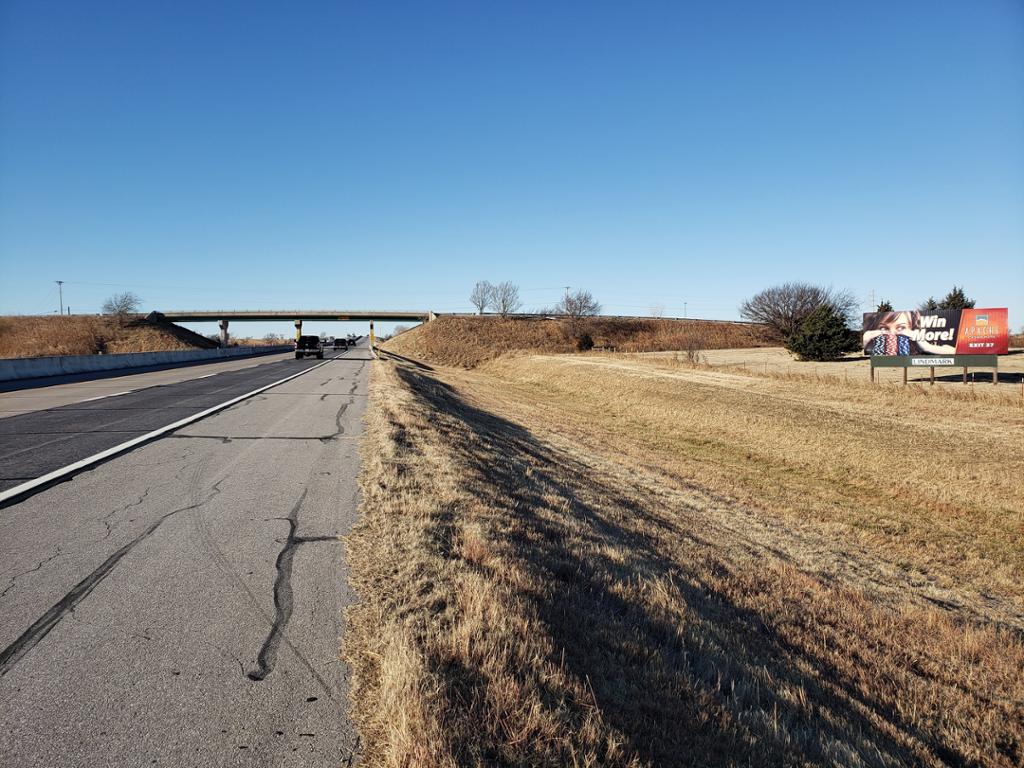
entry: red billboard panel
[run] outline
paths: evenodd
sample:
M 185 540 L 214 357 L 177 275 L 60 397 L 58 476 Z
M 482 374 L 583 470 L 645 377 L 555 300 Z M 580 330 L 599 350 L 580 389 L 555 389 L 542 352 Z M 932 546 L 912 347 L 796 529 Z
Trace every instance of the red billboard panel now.
M 917 310 L 865 313 L 862 339 L 865 354 L 891 356 L 932 355 L 981 355 L 1006 354 L 1008 350 L 1008 310 L 1004 308 L 990 309 L 938 310 Z
M 997 309 L 962 309 L 957 338 L 956 353 L 961 355 L 972 354 L 1007 354 L 1009 333 L 1008 311 L 1005 307 Z

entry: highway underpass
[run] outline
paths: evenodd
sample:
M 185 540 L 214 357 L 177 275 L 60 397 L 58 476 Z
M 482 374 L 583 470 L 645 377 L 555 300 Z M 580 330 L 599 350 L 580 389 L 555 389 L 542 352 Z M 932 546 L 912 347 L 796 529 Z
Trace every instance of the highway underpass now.
M 294 322 L 297 339 L 301 335 L 303 320 L 336 321 L 368 321 L 370 325 L 371 345 L 373 338 L 373 325 L 374 321 L 389 322 L 427 322 L 437 317 L 432 311 L 314 310 L 194 310 L 184 311 L 152 312 L 150 318 L 162 318 L 172 322 L 217 322 L 220 329 L 220 346 L 227 346 L 229 337 L 228 332 L 230 321 L 245 322 L 290 320 Z

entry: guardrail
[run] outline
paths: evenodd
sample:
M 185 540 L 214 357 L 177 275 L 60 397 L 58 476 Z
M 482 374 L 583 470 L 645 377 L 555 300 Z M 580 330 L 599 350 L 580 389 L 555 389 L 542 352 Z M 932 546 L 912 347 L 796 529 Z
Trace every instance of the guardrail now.
M 91 372 L 128 369 L 160 365 L 184 364 L 193 362 L 286 352 L 293 349 L 292 344 L 261 347 L 235 347 L 195 350 L 108 354 L 53 356 L 32 358 L 0 359 L 0 381 L 6 381 Z

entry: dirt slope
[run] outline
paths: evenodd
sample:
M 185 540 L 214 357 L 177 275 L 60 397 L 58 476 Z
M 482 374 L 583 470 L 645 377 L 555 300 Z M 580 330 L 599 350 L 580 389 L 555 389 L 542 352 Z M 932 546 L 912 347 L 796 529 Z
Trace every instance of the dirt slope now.
M 582 333 L 588 334 L 596 346 L 631 352 L 758 347 L 769 344 L 757 326 L 747 324 L 689 320 L 641 319 L 636 320 L 596 318 L 582 321 L 575 327 L 565 320 L 519 319 L 503 320 L 497 317 L 443 317 L 405 332 L 385 343 L 384 348 L 397 354 L 435 363 L 470 368 L 510 352 L 572 352 L 575 348 L 575 338 Z
M 0 358 L 17 358 L 59 355 L 79 355 L 200 349 L 217 347 L 216 343 L 187 329 L 164 320 L 133 317 L 122 321 L 107 315 L 71 315 L 67 316 L 12 316 L 0 317 Z

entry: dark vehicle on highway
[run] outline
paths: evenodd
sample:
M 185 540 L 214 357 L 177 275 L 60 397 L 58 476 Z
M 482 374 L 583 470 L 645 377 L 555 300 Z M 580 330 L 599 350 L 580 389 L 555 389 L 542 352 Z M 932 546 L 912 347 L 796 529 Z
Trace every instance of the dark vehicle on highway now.
M 303 335 L 299 337 L 294 346 L 296 360 L 306 356 L 314 356 L 319 359 L 323 359 L 324 355 L 322 342 L 318 336 L 308 335 Z
M 333 343 L 334 349 L 347 349 L 348 343 L 345 338 L 335 338 Z

